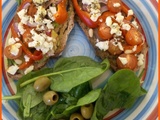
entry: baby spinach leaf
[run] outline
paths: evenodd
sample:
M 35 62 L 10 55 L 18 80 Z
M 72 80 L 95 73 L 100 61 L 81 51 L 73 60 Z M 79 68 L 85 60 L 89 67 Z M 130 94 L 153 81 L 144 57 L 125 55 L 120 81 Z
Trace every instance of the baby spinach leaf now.
M 59 74 L 52 76 L 50 76 L 50 78 L 52 81 L 51 87 L 49 87 L 53 90 L 60 92 L 68 92 L 74 87 L 83 83 L 91 80 L 95 78 L 105 72 L 109 67 L 109 61 L 107 59 L 102 62 L 102 63 L 97 66 L 96 64 L 96 66 L 92 65 L 94 66 L 89 66 L 74 68 L 74 70 L 69 72 L 64 72 L 63 74 Z M 71 68 L 70 70 L 72 70 Z
M 140 80 L 133 71 L 125 69 L 123 69 L 118 71 L 109 78 L 108 82 L 102 91 L 101 95 L 100 96 L 96 102 L 96 104 L 95 108 L 94 113 L 91 120 L 102 120 L 105 115 L 110 111 L 116 108 L 129 108 L 133 105 L 137 98 L 145 94 L 146 94 L 146 92 L 140 85 Z

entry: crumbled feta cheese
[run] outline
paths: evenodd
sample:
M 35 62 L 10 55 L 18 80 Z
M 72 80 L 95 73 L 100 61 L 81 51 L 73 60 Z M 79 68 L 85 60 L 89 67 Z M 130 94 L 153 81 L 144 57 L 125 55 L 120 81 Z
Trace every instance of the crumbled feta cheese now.
M 127 16 L 133 15 L 134 14 L 133 10 L 128 10 L 128 15 Z
M 30 58 L 26 55 L 24 55 L 25 62 L 29 62 Z
M 20 23 L 22 22 L 18 23 L 18 29 L 21 35 L 26 31 L 24 28 L 22 23 Z
M 138 24 L 135 20 L 131 22 L 133 23 L 132 24 L 137 28 L 138 28 Z
M 112 24 L 112 18 L 109 16 L 107 17 L 105 22 L 107 26 L 111 26 Z
M 15 63 L 19 65 L 22 64 L 22 60 L 18 59 L 13 60 L 15 61 Z
M 47 36 L 46 34 L 42 33 L 39 34 L 34 31 L 34 29 L 32 29 L 31 32 L 33 41 L 28 43 L 29 48 L 30 47 L 33 47 L 37 50 L 41 50 L 43 54 L 45 54 L 51 50 L 53 50 L 54 45 L 52 44 L 56 41 L 51 37 Z
M 54 29 L 54 26 L 52 25 L 52 21 L 48 19 L 44 19 L 43 21 L 44 25 L 45 23 L 47 27 L 49 29 Z
M 88 34 L 89 32 L 89 37 L 93 37 L 93 29 L 89 29 Z
M 108 50 L 109 46 L 109 41 L 101 41 L 96 43 L 96 48 L 97 46 L 100 50 L 104 51 Z
M 115 34 L 117 36 L 121 36 L 122 35 L 122 31 L 120 31 L 120 25 L 119 27 L 118 23 L 114 23 L 110 26 L 111 30 L 110 33 L 113 34 Z
M 116 7 L 120 7 L 120 3 L 114 3 L 113 6 Z
M 33 65 L 29 66 L 29 67 L 25 69 L 24 74 L 26 74 L 30 72 L 34 69 L 34 66 Z
M 132 50 L 134 53 L 137 49 L 137 45 L 135 45 Z
M 138 61 L 137 65 L 140 66 L 142 66 L 144 63 L 144 54 L 141 53 L 141 54 L 136 57 L 138 57 Z
M 124 53 L 129 54 L 134 52 L 131 50 L 125 50 Z
M 90 17 L 92 21 L 96 22 L 99 17 L 100 16 L 101 16 L 100 10 L 95 10 L 97 11 L 91 11 L 93 12 L 89 14 L 91 14 Z
M 121 12 L 117 12 L 119 13 L 115 14 L 116 18 L 116 21 L 120 23 L 124 20 L 124 17 Z
M 34 20 L 35 22 L 41 24 L 39 23 L 43 23 L 42 22 L 43 17 L 47 14 L 47 12 L 43 6 L 38 6 L 37 9 L 37 11 L 35 15 L 34 14 L 35 19 Z
M 7 72 L 11 74 L 12 75 L 14 75 L 17 71 L 19 68 L 17 65 L 14 65 L 10 66 L 7 70 Z
M 118 44 L 117 44 L 120 50 L 123 51 L 124 49 L 121 43 L 122 42 L 118 42 Z
M 127 58 L 123 57 L 118 57 L 119 61 L 120 60 L 123 65 L 126 65 L 128 62 Z
M 16 43 L 15 39 L 12 37 L 8 39 L 8 45 L 12 45 L 12 44 Z
M 56 7 L 52 6 L 54 7 L 49 7 L 49 9 L 47 9 L 47 14 L 49 18 L 53 21 L 55 20 L 54 14 L 58 13 L 57 12 Z
M 19 49 L 22 45 L 20 43 L 16 43 L 12 45 L 10 50 L 11 54 L 16 56 L 17 54 L 18 56 L 19 50 Z
M 122 24 L 122 29 L 129 31 L 131 28 L 132 27 L 128 24 Z

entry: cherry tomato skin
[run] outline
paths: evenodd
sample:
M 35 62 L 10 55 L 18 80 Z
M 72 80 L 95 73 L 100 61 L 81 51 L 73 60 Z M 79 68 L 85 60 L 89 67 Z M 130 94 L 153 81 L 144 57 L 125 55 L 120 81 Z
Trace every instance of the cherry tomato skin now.
M 120 12 L 122 8 L 122 4 L 121 0 L 108 0 L 107 5 L 108 9 L 112 12 L 116 13 Z M 115 5 L 118 4 L 117 6 Z
M 114 36 L 110 33 L 111 30 L 112 29 L 105 24 L 106 23 L 101 23 L 99 27 L 98 28 L 98 34 L 101 39 L 106 40 L 110 39 Z
M 134 70 L 137 66 L 137 57 L 135 55 L 131 54 L 121 54 L 117 59 L 117 65 L 119 69 L 129 69 Z M 123 64 L 119 58 L 119 57 L 124 58 L 126 58 L 127 62 L 126 64 Z
M 113 39 L 109 41 L 109 46 L 108 50 L 110 54 L 114 55 L 118 55 L 122 53 L 122 50 L 120 50 L 119 46 L 115 44 L 118 44 L 114 42 L 116 41 Z
M 131 45 L 138 45 L 142 43 L 143 43 L 144 38 L 141 32 L 139 32 L 136 28 L 132 28 L 128 31 L 127 32 L 125 36 L 125 39 L 128 44 Z
M 5 47 L 4 51 L 4 55 L 9 59 L 15 59 L 19 58 L 22 54 L 22 47 L 19 48 L 19 51 L 17 55 L 15 55 L 11 54 L 11 49 L 12 45 L 8 45 L 10 46 Z

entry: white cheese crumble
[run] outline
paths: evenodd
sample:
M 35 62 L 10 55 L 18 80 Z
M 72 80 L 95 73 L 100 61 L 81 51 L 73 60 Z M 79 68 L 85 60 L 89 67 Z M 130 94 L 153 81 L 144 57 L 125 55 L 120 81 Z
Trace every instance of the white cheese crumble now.
M 30 72 L 34 69 L 34 66 L 33 65 L 29 66 L 29 67 L 25 69 L 24 74 L 26 74 Z
M 132 21 L 132 23 L 137 29 L 138 27 L 138 25 L 136 21 L 134 21 L 136 20 Z
M 144 54 L 141 53 L 141 54 L 136 57 L 138 57 L 138 61 L 137 65 L 140 66 L 142 66 L 144 63 Z
M 124 20 L 124 17 L 121 12 L 117 12 L 119 13 L 115 14 L 116 18 L 116 21 L 120 23 Z
M 17 71 L 19 68 L 17 65 L 14 65 L 10 66 L 7 70 L 7 72 L 11 74 L 12 75 L 14 75 Z
M 122 24 L 122 29 L 125 30 L 129 31 L 131 28 L 132 27 L 128 24 Z
M 110 33 L 113 34 L 115 34 L 117 36 L 121 36 L 122 35 L 122 31 L 120 31 L 120 25 L 119 27 L 118 23 L 114 23 L 110 26 L 111 30 Z
M 19 65 L 22 64 L 22 60 L 18 59 L 13 60 L 15 61 L 15 63 Z
M 52 6 L 54 7 L 49 7 L 49 9 L 47 9 L 47 14 L 49 18 L 53 21 L 55 20 L 54 14 L 58 13 L 57 12 L 56 7 Z
M 133 15 L 134 14 L 133 10 L 128 10 L 128 15 L 127 16 Z
M 124 51 L 124 49 L 121 43 L 122 42 L 118 42 L 118 44 L 117 44 L 120 50 L 123 51 Z
M 21 35 L 26 31 L 24 28 L 22 23 L 20 21 L 18 24 L 18 29 Z
M 29 62 L 30 58 L 26 55 L 24 55 L 24 58 L 25 62 Z
M 29 20 L 29 16 L 27 14 L 26 16 L 27 10 L 28 9 L 23 9 L 21 10 L 17 13 L 20 19 L 21 19 L 21 23 L 26 24 L 27 24 L 28 20 Z
M 109 15 L 106 19 L 106 22 L 105 20 L 106 25 L 110 27 L 112 24 L 112 19 Z
M 42 23 L 43 18 L 47 13 L 47 12 L 44 7 L 40 6 L 38 6 L 37 9 L 37 11 L 35 15 L 34 14 L 35 19 L 34 19 L 36 23 L 40 23 L 38 24 Z
M 101 41 L 96 43 L 96 48 L 97 46 L 100 50 L 104 51 L 108 50 L 109 46 L 109 41 Z
M 22 45 L 20 43 L 16 43 L 12 45 L 10 50 L 11 54 L 16 56 L 17 54 L 18 56 L 19 50 L 19 49 Z
M 34 29 L 32 29 L 31 32 L 33 41 L 28 43 L 29 48 L 30 47 L 33 47 L 37 50 L 41 50 L 43 54 L 45 54 L 50 51 L 53 50 L 54 45 L 52 44 L 56 41 L 51 37 L 47 36 L 46 34 L 42 33 L 39 34 L 34 31 Z
M 114 3 L 113 6 L 116 7 L 120 7 L 120 3 Z
M 119 61 L 120 60 L 123 65 L 126 65 L 128 62 L 127 58 L 123 57 L 118 57 Z

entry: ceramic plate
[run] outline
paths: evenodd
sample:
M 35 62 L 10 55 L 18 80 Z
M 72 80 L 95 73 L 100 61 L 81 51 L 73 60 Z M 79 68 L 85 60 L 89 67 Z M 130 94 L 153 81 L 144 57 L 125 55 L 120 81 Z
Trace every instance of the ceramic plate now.
M 144 31 L 145 36 L 148 44 L 149 46 L 149 50 L 147 55 L 146 66 L 146 73 L 142 87 L 148 91 L 146 95 L 142 97 L 139 98 L 135 103 L 132 108 L 124 110 L 116 110 L 107 115 L 105 120 L 111 120 L 109 119 L 118 120 L 125 120 L 123 119 L 130 120 L 153 120 L 157 119 L 158 110 L 157 106 L 158 102 L 158 90 L 157 65 L 158 61 L 157 63 L 158 56 L 157 58 L 158 38 L 158 23 L 157 10 L 158 6 L 156 0 L 123 0 L 123 2 L 131 8 L 134 12 L 136 16 Z M 87 39 L 81 29 L 76 23 L 75 26 L 70 35 L 69 34 L 69 39 L 66 47 L 62 55 L 63 56 L 67 57 L 81 55 L 88 56 L 98 61 L 99 60 L 96 56 L 92 47 L 89 43 Z M 3 17 L 2 18 L 2 35 L 3 39 L 2 42 L 4 47 L 6 42 L 7 37 L 9 34 L 9 26 L 11 21 L 14 16 L 16 10 L 17 4 L 14 0 L 2 0 Z M 7 95 L 11 95 L 15 94 L 16 90 L 15 81 L 8 78 L 5 72 L 6 67 L 5 57 L 3 57 L 3 66 L 2 87 L 3 96 Z M 5 120 L 18 120 L 17 115 L 16 117 L 16 112 L 18 108 L 15 102 L 13 101 L 2 101 L 3 105 L 2 107 L 3 113 L 2 119 Z M 101 78 L 106 78 L 106 79 L 101 79 L 97 81 L 99 82 L 94 82 L 93 85 L 95 87 L 99 87 L 103 86 L 106 81 L 106 80 L 108 75 L 109 77 L 112 73 L 113 72 L 109 71 Z M 51 59 L 47 64 L 47 66 L 49 66 L 54 63 L 57 59 Z

